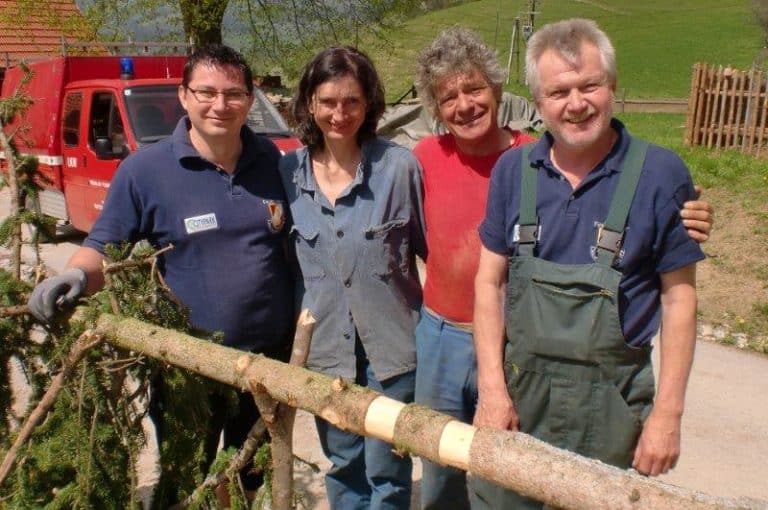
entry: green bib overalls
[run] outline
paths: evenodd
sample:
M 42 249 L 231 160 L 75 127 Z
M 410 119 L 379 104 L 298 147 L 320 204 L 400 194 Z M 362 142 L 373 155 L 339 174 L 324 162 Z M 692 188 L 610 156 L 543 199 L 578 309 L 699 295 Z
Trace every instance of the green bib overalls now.
M 564 265 L 543 260 L 534 255 L 538 234 L 536 211 L 537 170 L 528 164 L 529 147 L 522 151 L 522 179 L 519 230 L 519 255 L 510 258 L 505 312 L 506 320 L 505 372 L 508 388 L 519 417 L 520 430 L 553 445 L 623 468 L 630 466 L 643 422 L 650 412 L 654 395 L 654 378 L 650 358 L 650 348 L 633 348 L 626 344 L 619 319 L 618 296 L 621 273 L 612 267 L 622 243 L 622 235 L 647 148 L 644 142 L 632 139 L 605 224 L 597 233 L 596 247 L 597 261 L 591 264 Z M 516 509 L 543 508 L 543 504 L 478 479 L 472 479 L 473 508 Z

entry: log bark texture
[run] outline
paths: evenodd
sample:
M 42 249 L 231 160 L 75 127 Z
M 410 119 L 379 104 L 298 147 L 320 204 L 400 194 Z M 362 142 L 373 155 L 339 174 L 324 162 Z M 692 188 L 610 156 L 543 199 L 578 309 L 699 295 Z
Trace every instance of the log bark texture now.
M 248 354 L 131 319 L 121 319 L 104 313 L 97 321 L 96 331 L 110 343 L 154 357 L 244 390 L 261 385 L 278 401 L 322 417 L 339 428 L 390 442 L 399 450 L 463 469 L 505 487 L 528 495 L 555 507 L 577 510 L 612 509 L 753 509 L 768 510 L 768 501 L 743 498 L 722 498 L 670 485 L 561 450 L 519 432 L 475 428 L 423 407 L 399 403 L 374 392 L 324 375 L 256 355 Z

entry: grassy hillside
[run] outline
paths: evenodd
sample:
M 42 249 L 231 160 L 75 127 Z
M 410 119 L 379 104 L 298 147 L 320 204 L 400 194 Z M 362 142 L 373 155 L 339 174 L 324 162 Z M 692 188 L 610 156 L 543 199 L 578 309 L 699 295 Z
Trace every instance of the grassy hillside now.
M 626 91 L 627 97 L 686 97 L 689 91 L 691 65 L 698 61 L 748 68 L 761 46 L 761 33 L 754 21 L 748 0 L 541 0 L 536 25 L 570 17 L 585 17 L 593 19 L 610 35 L 617 49 L 619 68 L 619 88 Z M 526 4 L 525 0 L 477 0 L 409 20 L 399 29 L 389 34 L 391 44 L 384 48 L 367 48 L 386 80 L 388 98 L 395 99 L 411 86 L 416 54 L 444 28 L 459 24 L 478 31 L 486 42 L 496 47 L 502 62 L 506 65 L 512 25 L 515 17 L 520 15 Z M 524 87 L 512 85 L 508 88 L 524 94 Z

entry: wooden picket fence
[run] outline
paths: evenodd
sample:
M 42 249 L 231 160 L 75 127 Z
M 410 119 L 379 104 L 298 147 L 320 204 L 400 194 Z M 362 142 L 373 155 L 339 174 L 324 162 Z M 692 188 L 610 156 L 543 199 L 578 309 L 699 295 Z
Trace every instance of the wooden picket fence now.
M 758 156 L 768 154 L 768 80 L 764 71 L 758 70 L 741 71 L 734 68 L 697 63 L 693 68 L 684 144 L 722 149 L 738 149 L 742 152 Z

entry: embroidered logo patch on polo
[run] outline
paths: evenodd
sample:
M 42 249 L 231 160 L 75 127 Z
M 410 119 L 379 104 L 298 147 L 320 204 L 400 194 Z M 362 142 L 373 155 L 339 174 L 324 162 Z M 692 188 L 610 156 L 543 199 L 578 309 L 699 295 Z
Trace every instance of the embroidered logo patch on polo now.
M 273 200 L 262 200 L 267 206 L 269 215 L 268 224 L 270 231 L 274 233 L 280 232 L 283 228 L 285 224 L 285 217 L 284 206 L 282 202 Z
M 197 216 L 184 219 L 184 223 L 187 234 L 193 234 L 209 230 L 218 229 L 217 219 L 215 213 L 211 213 L 203 215 Z

